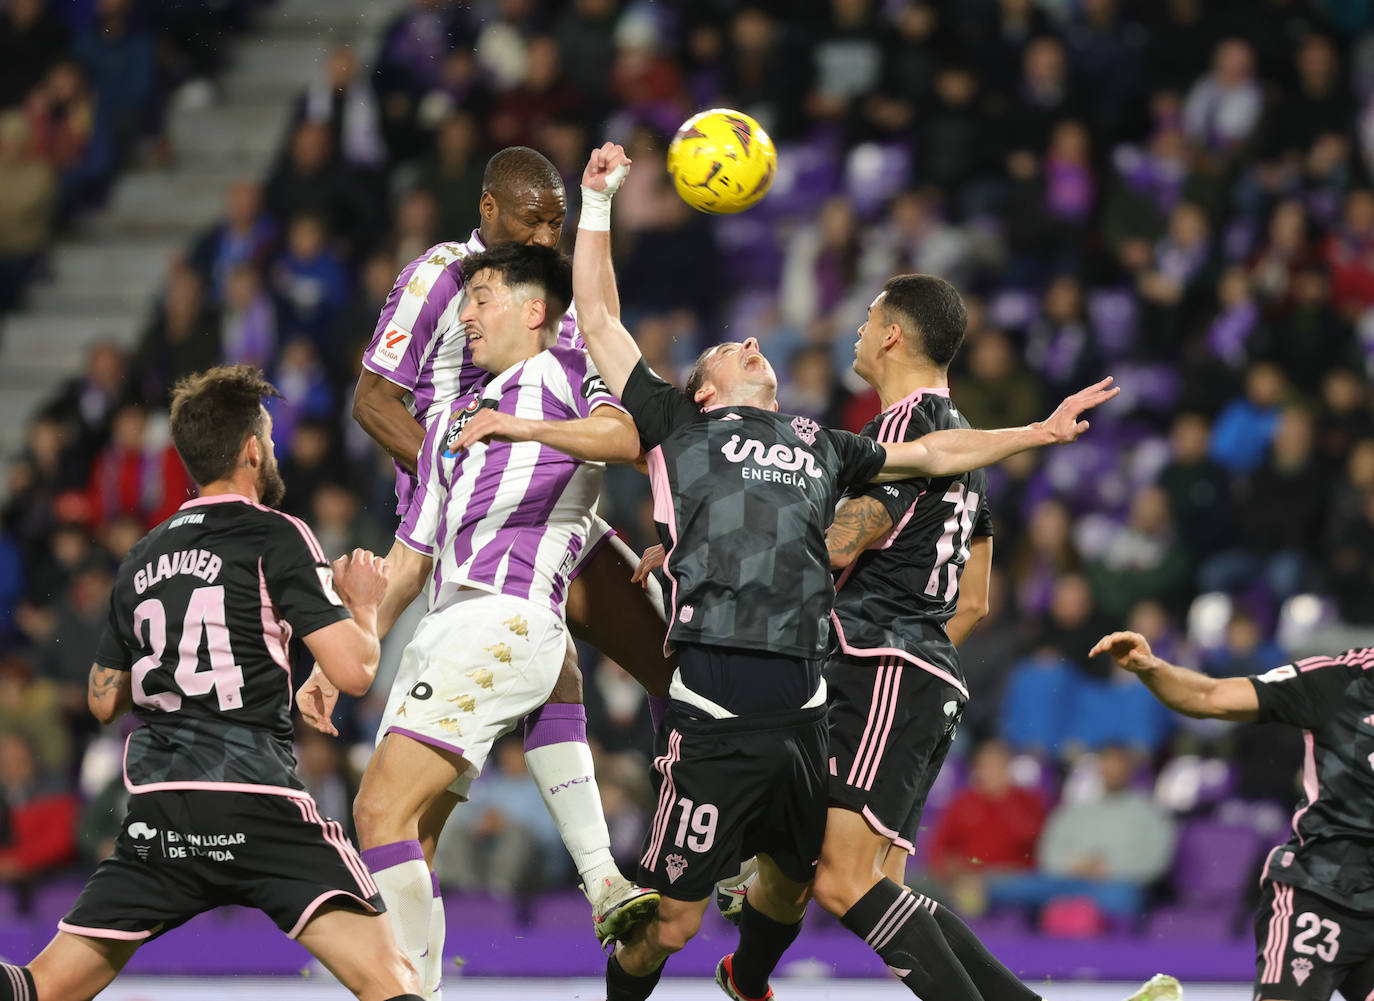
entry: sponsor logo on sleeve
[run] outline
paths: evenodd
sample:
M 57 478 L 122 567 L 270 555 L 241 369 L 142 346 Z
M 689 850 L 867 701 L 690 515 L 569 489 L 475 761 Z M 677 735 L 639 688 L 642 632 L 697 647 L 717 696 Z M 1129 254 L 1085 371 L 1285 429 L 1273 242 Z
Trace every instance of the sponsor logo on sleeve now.
M 593 373 L 585 379 L 581 389 L 584 399 L 590 400 L 599 395 L 611 395 L 608 387 L 603 378 L 598 373 Z
M 1289 680 L 1297 676 L 1297 672 L 1293 665 L 1283 665 L 1258 676 L 1258 680 L 1265 683 L 1274 683 Z
M 412 336 L 410 332 L 391 327 L 383 335 L 379 341 L 373 353 L 372 358 L 373 363 L 390 371 L 394 371 L 402 360 Z
M 332 567 L 317 567 L 317 572 L 323 592 L 328 600 L 335 605 L 342 606 L 343 603 L 334 586 L 334 573 Z

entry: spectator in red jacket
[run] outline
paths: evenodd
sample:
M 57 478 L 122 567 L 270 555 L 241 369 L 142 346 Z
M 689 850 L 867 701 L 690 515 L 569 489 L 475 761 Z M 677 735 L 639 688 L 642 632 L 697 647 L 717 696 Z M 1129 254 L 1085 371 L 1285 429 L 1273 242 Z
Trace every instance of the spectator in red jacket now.
M 79 807 L 76 797 L 44 782 L 29 742 L 19 733 L 12 732 L 0 736 L 0 884 L 20 883 L 72 861 L 76 854 L 76 823 Z
M 1015 786 L 1012 782 L 1010 749 L 1002 740 L 992 739 L 980 745 L 974 753 L 969 785 L 956 796 L 937 822 L 929 853 L 929 866 L 933 875 L 942 880 L 954 880 L 971 875 L 984 875 L 1010 870 L 1024 870 L 1033 867 L 1036 842 L 1045 818 L 1045 806 L 1038 792 Z
M 170 515 L 192 495 L 192 485 L 176 452 L 170 443 L 156 443 L 150 433 L 148 412 L 141 404 L 130 403 L 119 407 L 112 421 L 110 442 L 97 456 L 92 468 L 88 491 L 91 530 L 98 534 L 107 522 L 121 515 L 135 516 L 148 531 Z

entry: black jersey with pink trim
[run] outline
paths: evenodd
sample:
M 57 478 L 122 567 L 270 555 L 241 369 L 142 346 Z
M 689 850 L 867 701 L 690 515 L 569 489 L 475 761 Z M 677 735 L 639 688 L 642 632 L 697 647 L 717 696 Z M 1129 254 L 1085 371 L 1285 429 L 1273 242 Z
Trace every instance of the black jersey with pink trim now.
M 824 657 L 828 641 L 826 615 L 833 592 L 824 535 L 841 492 L 876 477 L 886 460 L 886 451 L 870 439 L 821 426 L 811 419 L 748 406 L 725 406 L 703 412 L 681 392 L 654 374 L 642 359 L 628 377 L 620 400 L 633 417 L 645 449 L 654 503 L 653 516 L 666 552 L 663 568 L 669 583 L 670 641 L 768 652 L 803 659 Z
M 943 627 L 956 610 L 960 580 L 972 537 L 993 535 L 984 470 L 976 470 L 956 476 L 935 479 L 919 478 L 865 486 L 847 495 L 870 497 L 881 503 L 891 517 L 894 528 L 839 575 L 832 617 L 836 644 L 849 656 L 870 657 L 896 656 L 925 667 L 933 667 L 967 695 L 957 657 Z M 877 415 L 863 428 L 862 435 L 881 442 L 913 441 L 933 431 L 970 427 L 950 401 L 947 389 L 920 389 Z
M 133 714 L 144 724 L 132 733 L 125 748 L 124 779 L 131 793 L 170 788 L 262 791 L 305 788 L 295 773 L 291 720 L 292 688 L 288 647 L 292 635 L 303 636 L 350 616 L 332 585 L 332 570 L 311 530 L 304 522 L 236 495 L 217 495 L 189 501 L 135 545 L 120 568 L 110 599 L 109 617 L 95 659 L 104 668 L 131 672 Z
M 1360 648 L 1332 657 L 1310 657 L 1251 678 L 1259 701 L 1259 720 L 1286 722 L 1303 728 L 1305 752 L 1302 776 L 1304 794 L 1294 815 L 1292 838 L 1269 853 L 1264 874 L 1276 882 L 1296 886 L 1352 909 L 1374 911 L 1374 670 L 1374 648 Z

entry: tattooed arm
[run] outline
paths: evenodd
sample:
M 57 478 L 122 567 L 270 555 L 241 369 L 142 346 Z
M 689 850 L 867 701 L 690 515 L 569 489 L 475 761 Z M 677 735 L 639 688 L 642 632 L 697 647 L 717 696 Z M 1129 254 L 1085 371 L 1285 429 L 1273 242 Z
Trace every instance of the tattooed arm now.
M 857 496 L 844 500 L 837 509 L 835 517 L 826 535 L 831 570 L 843 569 L 855 561 L 861 553 L 893 529 L 893 520 L 883 504 L 870 496 Z
M 129 671 L 103 667 L 97 663 L 92 665 L 88 685 L 88 705 L 95 718 L 103 724 L 108 724 L 130 709 L 132 704 L 131 691 L 131 675 Z

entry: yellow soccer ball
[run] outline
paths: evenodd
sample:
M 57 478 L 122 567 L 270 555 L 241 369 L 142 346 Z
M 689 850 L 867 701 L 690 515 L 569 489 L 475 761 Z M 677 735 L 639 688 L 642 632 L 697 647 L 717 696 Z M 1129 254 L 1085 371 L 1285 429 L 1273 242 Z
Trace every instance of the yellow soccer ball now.
M 712 109 L 695 114 L 679 128 L 668 149 L 667 166 L 678 193 L 687 204 L 700 211 L 717 214 L 733 214 L 751 207 L 764 197 L 771 185 L 776 171 L 776 150 L 770 137 L 751 116 L 729 109 Z

